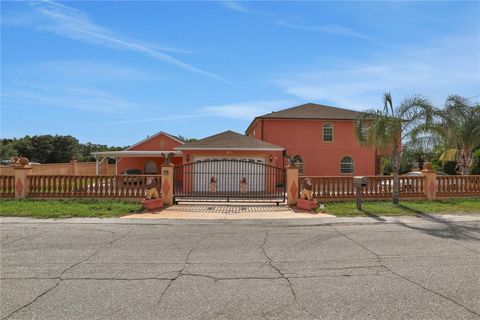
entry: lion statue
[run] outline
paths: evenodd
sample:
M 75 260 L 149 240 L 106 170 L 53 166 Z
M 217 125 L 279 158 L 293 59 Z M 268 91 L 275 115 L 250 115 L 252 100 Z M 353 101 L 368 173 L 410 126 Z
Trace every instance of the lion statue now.
M 146 195 L 146 199 L 150 200 L 153 199 L 159 199 L 160 197 L 158 191 L 156 187 L 157 185 L 157 179 L 156 181 L 155 177 L 147 177 L 146 180 L 146 189 L 147 187 Z
M 248 192 L 248 188 L 247 179 L 245 177 L 241 177 L 243 178 L 240 181 L 240 192 L 242 193 L 246 193 Z
M 310 178 L 306 178 L 303 183 L 303 185 L 302 190 L 300 194 L 300 198 L 306 200 L 310 200 L 312 197 L 312 190 L 313 188 L 312 183 Z
M 29 165 L 30 162 L 28 158 L 24 157 L 13 157 L 11 160 L 11 164 L 15 166 L 25 166 Z
M 209 186 L 209 192 L 214 193 L 217 191 L 217 179 L 213 176 L 211 176 Z

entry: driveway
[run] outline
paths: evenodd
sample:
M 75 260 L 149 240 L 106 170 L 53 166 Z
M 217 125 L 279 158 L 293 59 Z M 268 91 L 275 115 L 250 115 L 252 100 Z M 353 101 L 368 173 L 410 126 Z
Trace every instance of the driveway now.
M 373 319 L 480 319 L 480 225 L 478 220 L 447 221 L 426 216 L 418 219 L 400 219 L 391 223 L 359 224 L 354 221 L 319 225 L 277 224 L 270 221 L 245 223 L 142 221 L 119 219 L 100 220 L 86 219 L 41 221 L 3 218 L 1 225 L 1 319 Z

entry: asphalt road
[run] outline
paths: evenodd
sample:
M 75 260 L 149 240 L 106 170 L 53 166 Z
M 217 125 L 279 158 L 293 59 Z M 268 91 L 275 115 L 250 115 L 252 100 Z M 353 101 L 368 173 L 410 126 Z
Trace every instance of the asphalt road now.
M 422 222 L 403 222 L 371 225 L 343 224 L 307 226 L 260 224 L 181 223 L 169 224 L 81 223 L 45 222 L 15 223 L 3 218 L 1 226 L 1 319 L 388 319 L 480 319 L 480 226 L 478 222 L 445 222 L 427 218 Z

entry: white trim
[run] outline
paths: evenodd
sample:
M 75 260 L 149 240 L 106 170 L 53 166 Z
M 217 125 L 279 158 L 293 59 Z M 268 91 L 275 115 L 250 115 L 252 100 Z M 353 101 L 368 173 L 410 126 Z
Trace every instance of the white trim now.
M 176 147 L 175 150 L 215 150 L 213 151 L 220 150 L 228 150 L 249 151 L 282 151 L 286 149 L 284 148 L 241 148 L 229 147 L 231 148 L 225 147 L 220 147 L 216 148 L 212 147 L 202 147 L 204 148 L 198 147 L 185 147 L 187 148 L 181 147 Z
M 125 149 L 126 151 L 131 149 L 137 146 L 142 144 L 147 141 L 156 137 L 163 134 L 164 135 L 171 139 L 176 141 L 182 144 L 182 145 L 186 143 L 185 142 L 180 140 L 177 138 L 165 132 L 161 131 L 157 133 L 133 145 L 126 149 Z
M 149 156 L 158 157 L 162 157 L 169 153 L 174 153 L 176 157 L 182 154 L 180 151 L 175 151 L 169 150 L 167 151 L 112 151 L 94 152 L 90 153 L 96 158 L 101 157 L 145 157 Z

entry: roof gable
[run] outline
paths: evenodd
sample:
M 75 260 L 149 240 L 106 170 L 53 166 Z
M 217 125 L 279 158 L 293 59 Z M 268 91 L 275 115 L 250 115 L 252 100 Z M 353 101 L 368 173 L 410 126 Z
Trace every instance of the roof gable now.
M 267 142 L 243 135 L 229 130 L 194 142 L 187 143 L 182 146 L 175 148 L 177 150 L 273 150 L 284 150 L 284 148 Z
M 126 149 L 126 151 L 145 150 L 151 151 L 160 150 L 173 150 L 173 148 L 184 144 L 185 142 L 181 139 L 177 137 L 161 131 L 133 145 Z

